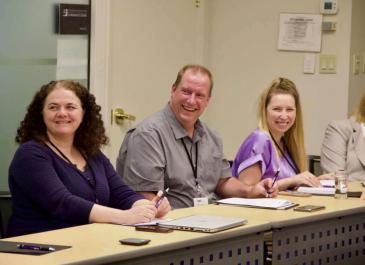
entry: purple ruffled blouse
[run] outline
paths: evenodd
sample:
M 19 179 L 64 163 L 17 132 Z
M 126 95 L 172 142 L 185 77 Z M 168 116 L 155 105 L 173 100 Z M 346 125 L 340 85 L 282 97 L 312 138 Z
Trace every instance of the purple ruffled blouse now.
M 241 145 L 233 162 L 232 169 L 232 175 L 238 177 L 241 171 L 259 162 L 261 166 L 262 178 L 260 179 L 272 178 L 280 167 L 280 172 L 278 176 L 278 180 L 293 176 L 297 174 L 290 164 L 284 157 L 278 158 L 274 144 L 270 139 L 270 136 L 265 132 L 257 129 L 249 135 Z M 287 150 L 283 152 L 292 165 L 295 165 Z

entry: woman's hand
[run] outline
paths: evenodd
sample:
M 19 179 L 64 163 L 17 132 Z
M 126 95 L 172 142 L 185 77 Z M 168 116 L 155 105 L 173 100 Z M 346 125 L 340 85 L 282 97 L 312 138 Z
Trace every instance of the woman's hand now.
M 277 183 L 274 184 L 272 179 L 271 178 L 267 178 L 262 180 L 256 184 L 251 186 L 251 191 L 249 197 L 257 198 L 258 197 L 276 197 L 278 193 L 278 188 Z
M 122 224 L 129 224 L 144 223 L 152 221 L 156 217 L 157 211 L 157 210 L 153 202 L 150 201 L 145 199 L 144 199 L 136 201 L 133 205 L 131 209 L 124 211 L 125 215 L 125 220 Z
M 130 225 L 138 223 L 144 223 L 149 222 L 155 218 L 157 213 L 157 210 L 154 203 L 146 199 L 142 199 L 135 202 L 129 210 L 122 210 L 118 209 L 95 204 L 93 206 L 90 213 L 89 220 L 91 223 L 95 222 L 100 223 L 104 223 L 125 224 Z
M 161 200 L 161 197 L 163 193 L 162 191 L 159 191 L 156 196 L 152 199 L 152 201 L 155 205 L 157 209 L 157 212 L 156 217 L 159 218 L 165 216 L 171 209 L 170 203 L 166 197 L 163 197 Z
M 294 186 L 302 186 L 317 187 L 321 186 L 319 179 L 320 178 L 318 178 L 308 171 L 305 171 L 295 176 L 291 177 L 293 181 Z

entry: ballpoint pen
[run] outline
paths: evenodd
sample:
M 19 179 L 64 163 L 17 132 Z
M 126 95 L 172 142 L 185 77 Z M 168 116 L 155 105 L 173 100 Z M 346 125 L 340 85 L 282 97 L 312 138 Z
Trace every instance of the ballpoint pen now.
M 16 246 L 20 249 L 32 250 L 45 251 L 54 251 L 57 250 L 53 247 L 48 247 L 37 245 L 23 244 L 19 244 Z
M 169 190 L 169 188 L 167 188 L 167 190 L 166 188 L 160 196 L 159 196 L 160 198 L 156 201 L 155 206 L 157 208 L 159 207 L 162 202 L 163 199 L 167 194 Z
M 278 178 L 279 172 L 280 174 L 280 169 L 278 169 L 275 174 L 273 178 L 273 180 L 272 187 L 273 187 Z
M 273 188 L 275 184 L 276 180 L 277 181 L 279 173 L 280 173 L 280 167 L 276 172 L 274 176 L 273 177 L 273 182 L 271 188 Z M 267 195 L 267 197 L 271 198 L 271 192 L 268 192 Z

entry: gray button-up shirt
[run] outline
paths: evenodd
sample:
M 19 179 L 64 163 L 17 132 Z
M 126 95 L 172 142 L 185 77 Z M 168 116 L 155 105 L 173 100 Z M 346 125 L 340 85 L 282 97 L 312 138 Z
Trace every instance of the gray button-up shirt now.
M 220 178 L 227 177 L 231 175 L 228 161 L 223 156 L 223 148 L 221 138 L 201 121 L 196 122 L 193 139 L 191 139 L 176 118 L 169 105 L 162 110 L 154 114 L 143 121 L 134 129 L 130 130 L 127 134 L 121 147 L 117 161 L 117 170 L 127 184 L 136 191 L 157 191 L 169 187 L 169 192 L 167 196 L 173 209 L 193 206 L 193 198 L 198 197 L 207 197 L 210 199 L 216 199 L 215 189 Z M 198 146 L 198 157 L 197 178 L 196 180 L 187 154 L 182 143 L 182 138 L 184 141 L 195 167 L 196 156 L 196 146 Z M 199 187 L 195 184 L 198 183 Z

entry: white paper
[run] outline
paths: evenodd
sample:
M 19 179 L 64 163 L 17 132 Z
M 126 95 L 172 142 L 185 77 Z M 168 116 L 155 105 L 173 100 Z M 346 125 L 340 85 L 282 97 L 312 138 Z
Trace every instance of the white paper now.
M 331 180 L 320 180 L 321 186 L 324 187 L 335 187 L 335 180 L 333 179 L 329 179 Z
M 299 192 L 314 194 L 321 195 L 334 195 L 335 193 L 335 188 L 317 187 L 300 187 L 296 190 Z
M 218 201 L 218 203 L 229 204 L 233 205 L 248 206 L 258 207 L 271 208 L 280 208 L 292 205 L 293 203 L 287 200 L 282 199 L 264 198 L 255 199 L 237 198 L 226 198 L 228 199 L 223 199 Z
M 315 72 L 315 54 L 305 54 L 303 64 L 303 73 L 310 74 L 314 74 Z
M 208 197 L 201 197 L 199 198 L 193 198 L 194 206 L 195 207 L 204 205 L 208 205 Z
M 322 15 L 316 14 L 295 14 L 281 13 L 280 16 L 279 28 L 278 47 L 279 50 L 305 51 L 320 52 L 321 47 L 322 19 Z
M 170 221 L 173 219 L 165 219 L 157 218 L 149 222 L 143 223 L 139 223 L 132 225 L 125 225 L 128 226 L 150 226 L 157 225 L 164 222 Z

